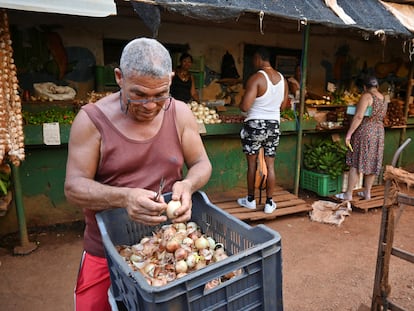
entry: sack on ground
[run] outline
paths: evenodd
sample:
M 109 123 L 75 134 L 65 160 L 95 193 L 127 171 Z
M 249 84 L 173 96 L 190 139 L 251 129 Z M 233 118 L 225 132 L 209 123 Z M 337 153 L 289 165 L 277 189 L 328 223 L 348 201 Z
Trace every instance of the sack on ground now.
M 312 221 L 324 223 L 333 224 L 340 226 L 345 219 L 345 216 L 349 216 L 352 210 L 351 205 L 349 201 L 345 201 L 338 204 L 333 202 L 327 201 L 319 200 L 312 203 L 312 209 L 313 209 L 310 213 L 310 217 Z

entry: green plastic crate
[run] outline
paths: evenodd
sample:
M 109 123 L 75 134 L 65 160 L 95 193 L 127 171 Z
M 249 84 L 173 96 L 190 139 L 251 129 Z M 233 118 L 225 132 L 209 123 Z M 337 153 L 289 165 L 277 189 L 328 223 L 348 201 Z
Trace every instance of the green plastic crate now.
M 329 196 L 334 195 L 341 192 L 342 188 L 342 176 L 339 176 L 335 179 L 326 174 L 322 174 L 310 171 L 303 169 L 301 173 L 301 177 L 300 182 L 302 188 L 315 192 L 319 195 L 325 197 Z

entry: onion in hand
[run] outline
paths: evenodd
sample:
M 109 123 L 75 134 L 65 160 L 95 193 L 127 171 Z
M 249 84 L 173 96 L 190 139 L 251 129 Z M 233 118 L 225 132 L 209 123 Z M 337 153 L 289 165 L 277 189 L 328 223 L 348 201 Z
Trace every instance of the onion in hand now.
M 179 201 L 172 200 L 168 202 L 168 205 L 166 210 L 167 216 L 169 219 L 173 219 L 177 217 L 175 214 L 175 211 L 179 208 L 181 207 L 181 202 Z

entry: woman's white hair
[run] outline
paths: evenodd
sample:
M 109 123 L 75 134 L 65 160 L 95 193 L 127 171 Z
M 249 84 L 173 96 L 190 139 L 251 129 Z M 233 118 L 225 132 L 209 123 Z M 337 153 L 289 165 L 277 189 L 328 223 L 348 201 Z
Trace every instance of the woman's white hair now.
M 130 76 L 134 74 L 155 77 L 164 77 L 171 74 L 172 70 L 172 64 L 171 57 L 168 51 L 161 43 L 154 39 L 146 38 L 138 38 L 131 41 L 124 47 L 120 61 L 120 68 L 124 76 Z

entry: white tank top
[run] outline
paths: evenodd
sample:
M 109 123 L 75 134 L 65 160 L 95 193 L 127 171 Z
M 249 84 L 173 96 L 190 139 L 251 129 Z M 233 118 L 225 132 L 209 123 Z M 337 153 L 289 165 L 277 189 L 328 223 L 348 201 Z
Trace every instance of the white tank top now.
M 251 119 L 272 120 L 276 120 L 280 122 L 280 107 L 283 101 L 284 97 L 285 86 L 284 82 L 284 78 L 282 74 L 278 72 L 281 78 L 277 84 L 273 84 L 264 70 L 257 71 L 261 73 L 265 76 L 267 83 L 267 88 L 265 93 L 261 96 L 256 98 L 252 106 L 249 110 L 247 114 L 246 121 Z

